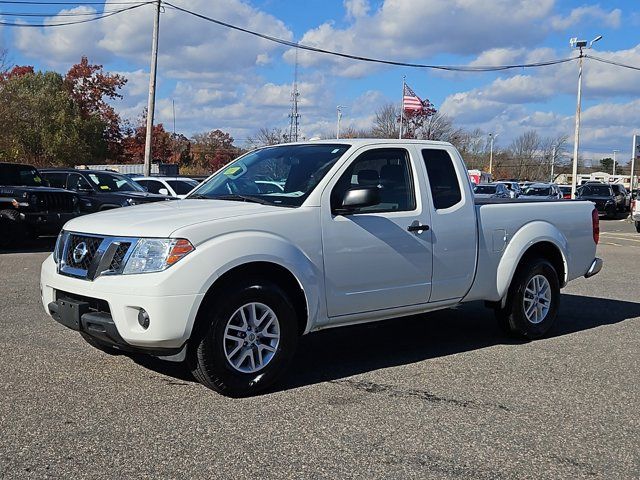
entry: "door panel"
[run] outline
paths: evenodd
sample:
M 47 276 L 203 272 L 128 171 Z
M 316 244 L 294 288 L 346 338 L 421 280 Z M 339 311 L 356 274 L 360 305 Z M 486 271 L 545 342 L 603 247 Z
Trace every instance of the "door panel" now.
M 407 150 L 399 148 L 374 148 L 361 151 L 355 159 L 347 163 L 323 194 L 322 207 L 322 235 L 325 275 L 325 284 L 328 315 L 332 317 L 424 303 L 428 302 L 431 288 L 431 234 L 429 230 L 410 232 L 406 228 L 417 223 L 429 225 L 429 209 L 423 207 L 419 187 L 425 179 L 414 167 Z M 352 214 L 335 216 L 331 211 L 331 201 L 334 205 L 341 197 L 340 193 L 358 186 L 373 186 L 377 184 L 380 189 L 381 203 Z

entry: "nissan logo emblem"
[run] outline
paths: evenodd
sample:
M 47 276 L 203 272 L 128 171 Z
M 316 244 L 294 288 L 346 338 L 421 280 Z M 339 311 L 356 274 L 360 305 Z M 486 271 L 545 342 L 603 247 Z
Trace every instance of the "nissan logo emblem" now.
M 83 240 L 82 242 L 78 243 L 74 249 L 72 253 L 72 256 L 74 263 L 79 264 L 86 256 L 88 252 L 88 249 L 86 244 Z

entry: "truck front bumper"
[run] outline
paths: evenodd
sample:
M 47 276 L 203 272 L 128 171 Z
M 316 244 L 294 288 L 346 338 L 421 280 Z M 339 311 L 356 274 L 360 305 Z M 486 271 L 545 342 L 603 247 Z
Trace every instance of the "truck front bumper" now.
M 146 353 L 160 356 L 173 355 L 182 349 L 189 338 L 203 294 L 183 295 L 164 295 L 160 292 L 154 295 L 152 274 L 104 277 L 91 281 L 60 275 L 51 255 L 41 266 L 41 296 L 45 311 L 57 321 L 67 327 L 90 336 L 100 343 L 126 351 Z M 139 323 L 139 315 L 143 310 L 148 317 L 148 326 Z

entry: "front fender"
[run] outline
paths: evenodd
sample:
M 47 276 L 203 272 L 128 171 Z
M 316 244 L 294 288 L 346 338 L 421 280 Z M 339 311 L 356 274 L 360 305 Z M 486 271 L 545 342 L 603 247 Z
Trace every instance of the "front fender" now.
M 322 286 L 321 281 L 323 277 L 319 267 L 300 249 L 284 238 L 264 231 L 245 231 L 218 236 L 197 246 L 198 258 L 189 259 L 197 262 L 197 268 L 202 276 L 200 293 L 206 293 L 209 289 L 220 277 L 234 268 L 251 262 L 267 262 L 276 264 L 288 270 L 297 280 L 305 296 L 306 303 L 309 319 L 305 333 L 307 333 L 318 317 L 322 306 L 321 299 Z M 206 272 L 201 268 L 206 265 Z
M 500 298 L 504 298 L 507 292 L 519 263 L 526 251 L 532 246 L 538 243 L 544 242 L 548 242 L 557 247 L 562 257 L 565 272 L 562 283 L 566 283 L 567 279 L 568 265 L 568 241 L 561 231 L 549 222 L 541 221 L 534 221 L 523 226 L 512 236 L 498 265 L 496 284 L 498 293 Z

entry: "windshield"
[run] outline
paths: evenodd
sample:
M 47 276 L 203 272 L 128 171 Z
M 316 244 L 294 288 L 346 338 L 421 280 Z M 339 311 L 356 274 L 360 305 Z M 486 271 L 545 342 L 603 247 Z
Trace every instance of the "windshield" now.
M 612 192 L 610 187 L 606 185 L 586 185 L 581 188 L 580 195 L 587 196 L 612 196 Z
M 254 200 L 274 205 L 295 207 L 300 206 L 334 164 L 351 146 L 343 144 L 305 144 L 303 145 L 284 145 L 259 149 L 239 158 L 225 167 L 191 193 L 187 198 L 203 198 L 210 199 L 221 198 L 231 200 L 235 197 Z M 265 185 L 267 181 L 272 185 Z
M 527 187 L 524 192 L 524 195 L 531 196 L 549 196 L 552 194 L 551 189 L 550 187 L 544 186 L 534 186 L 530 187 Z
M 198 182 L 191 180 L 167 180 L 167 182 L 172 189 L 174 190 L 177 195 L 184 195 L 188 193 L 195 188 L 198 184 Z
M 496 192 L 496 188 L 498 188 L 494 185 L 478 185 L 474 187 L 474 193 L 483 194 L 493 194 Z
M 11 164 L 0 164 L 0 185 L 23 186 L 44 186 L 43 181 L 38 171 L 33 167 L 25 165 Z
M 86 174 L 86 178 L 100 191 L 105 192 L 129 192 L 131 191 L 142 192 L 146 191 L 143 188 L 126 176 L 102 172 L 93 172 Z

